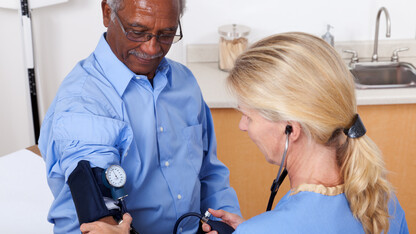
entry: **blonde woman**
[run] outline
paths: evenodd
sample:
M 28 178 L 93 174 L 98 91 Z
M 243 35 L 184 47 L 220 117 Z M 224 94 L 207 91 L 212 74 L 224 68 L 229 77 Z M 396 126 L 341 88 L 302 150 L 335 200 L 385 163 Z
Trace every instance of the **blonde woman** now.
M 220 210 L 210 210 L 212 214 L 235 228 L 235 233 L 409 233 L 404 213 L 386 177 L 386 171 L 381 153 L 377 147 L 365 133 L 365 128 L 358 115 L 353 78 L 342 60 L 334 49 L 321 39 L 304 33 L 285 33 L 266 38 L 256 43 L 239 57 L 227 80 L 230 88 L 237 98 L 242 116 L 239 126 L 241 130 L 246 131 L 262 152 L 269 163 L 284 166 L 288 172 L 291 189 L 279 202 L 274 209 L 245 221 L 240 216 Z M 204 223 L 203 230 L 208 232 L 211 228 Z M 289 145 L 286 153 L 285 144 Z

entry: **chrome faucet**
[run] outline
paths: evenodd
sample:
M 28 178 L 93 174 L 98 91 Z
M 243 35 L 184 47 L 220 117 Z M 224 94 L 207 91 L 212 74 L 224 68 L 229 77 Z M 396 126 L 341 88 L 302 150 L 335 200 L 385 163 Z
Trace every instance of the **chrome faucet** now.
M 372 62 L 376 61 L 377 63 L 378 59 L 378 53 L 377 55 L 378 47 L 378 43 L 379 25 L 380 17 L 382 12 L 384 11 L 386 18 L 386 37 L 388 37 L 389 38 L 391 34 L 391 24 L 389 14 L 386 8 L 385 7 L 381 7 L 378 12 L 376 20 L 375 41 L 374 39 L 374 50 L 372 58 Z

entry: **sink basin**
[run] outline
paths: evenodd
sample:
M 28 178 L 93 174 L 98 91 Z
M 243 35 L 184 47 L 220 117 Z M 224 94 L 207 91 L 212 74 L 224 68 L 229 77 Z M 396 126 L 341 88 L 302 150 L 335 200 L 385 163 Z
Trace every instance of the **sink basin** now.
M 354 64 L 350 70 L 353 75 L 354 74 L 356 87 L 359 89 L 369 89 L 392 88 L 397 88 L 416 87 L 416 69 L 412 64 L 404 62 L 369 62 L 367 63 L 358 63 Z

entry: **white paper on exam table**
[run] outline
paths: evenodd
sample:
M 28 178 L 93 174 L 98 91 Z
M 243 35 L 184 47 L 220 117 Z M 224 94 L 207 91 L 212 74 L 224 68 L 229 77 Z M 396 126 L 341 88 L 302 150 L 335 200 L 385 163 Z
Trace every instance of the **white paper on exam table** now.
M 13 153 L 0 157 L 0 207 L 2 211 L 0 214 L 0 233 L 6 233 L 10 234 L 17 233 L 53 233 L 53 225 L 47 221 L 47 215 L 50 207 L 53 200 L 53 196 L 47 185 L 45 163 L 41 157 L 26 149 L 22 149 Z

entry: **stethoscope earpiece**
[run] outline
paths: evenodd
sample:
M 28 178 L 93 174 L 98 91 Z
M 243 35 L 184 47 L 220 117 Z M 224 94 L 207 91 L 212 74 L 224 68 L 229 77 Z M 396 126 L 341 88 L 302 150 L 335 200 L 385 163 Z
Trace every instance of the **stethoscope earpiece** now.
M 285 130 L 285 134 L 288 135 L 292 133 L 293 129 L 291 125 L 287 125 Z

